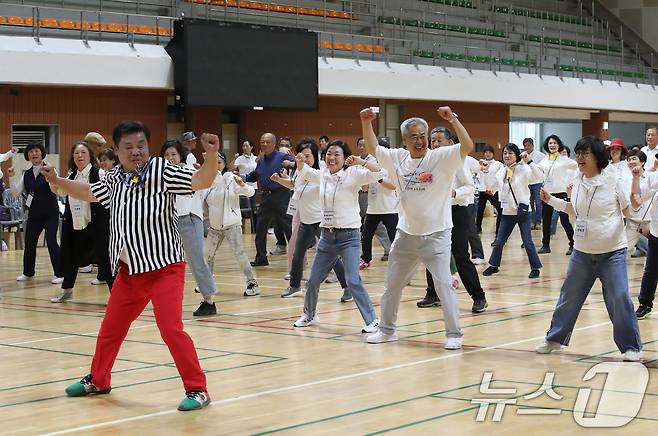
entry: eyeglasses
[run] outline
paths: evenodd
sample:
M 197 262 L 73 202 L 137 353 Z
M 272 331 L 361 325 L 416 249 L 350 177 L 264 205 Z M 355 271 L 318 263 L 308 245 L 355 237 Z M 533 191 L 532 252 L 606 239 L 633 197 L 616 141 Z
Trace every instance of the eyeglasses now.
M 575 154 L 576 158 L 586 158 L 590 156 L 592 152 L 588 151 L 576 151 Z

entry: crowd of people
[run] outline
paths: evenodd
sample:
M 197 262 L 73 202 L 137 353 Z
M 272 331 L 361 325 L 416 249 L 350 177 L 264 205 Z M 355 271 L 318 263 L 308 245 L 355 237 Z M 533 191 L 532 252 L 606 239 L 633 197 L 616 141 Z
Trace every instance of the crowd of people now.
M 614 329 L 613 338 L 625 360 L 640 361 L 642 345 L 637 321 L 651 314 L 658 278 L 658 127 L 646 129 L 646 146 L 628 149 L 620 138 L 605 142 L 590 136 L 581 137 L 572 150 L 555 134 L 544 139 L 542 151 L 535 148 L 534 138 L 498 146 L 503 161 L 495 160 L 496 147 L 485 145 L 482 160 L 471 157 L 475 146 L 465 126 L 449 106 L 439 107 L 434 129 L 423 118 L 409 118 L 400 125 L 401 146 L 393 149 L 386 138 L 377 138 L 373 126 L 378 114 L 369 107 L 359 113 L 362 135 L 352 147 L 342 139 L 302 138 L 297 144 L 268 132 L 261 135 L 258 150 L 250 140 L 241 141 L 239 153 L 229 160 L 215 135 L 186 132 L 181 139 L 164 142 L 158 157 L 149 157 L 150 130 L 139 122 L 123 122 L 114 129 L 112 149 L 101 135 L 93 131 L 72 147 L 66 176 L 60 176 L 46 161 L 44 144 L 29 143 L 23 157 L 32 164 L 11 186 L 13 196 L 24 198 L 27 210 L 23 270 L 17 281 L 34 280 L 37 242 L 44 229 L 55 283 L 62 287 L 52 303 L 71 301 L 79 269 L 98 264 L 95 284 L 106 283 L 111 293 L 99 334 L 90 374 L 66 389 L 70 397 L 111 392 L 110 370 L 131 324 L 151 300 L 158 326 L 179 370 L 187 394 L 178 409 L 195 411 L 211 402 L 191 338 L 183 330 L 182 313 L 185 261 L 189 266 L 202 300 L 194 316 L 216 316 L 215 256 L 225 238 L 245 277 L 244 297 L 260 295 L 256 271 L 269 264 L 269 256 L 287 255 L 287 285 L 280 295 L 285 299 L 304 293 L 304 311 L 293 325 L 303 329 L 320 323 L 316 309 L 322 283 L 339 281 L 342 289 L 341 304 L 353 301 L 361 314 L 366 342 L 376 344 L 398 340 L 396 324 L 401 296 L 421 262 L 426 267 L 427 291 L 418 308 L 441 307 L 445 324 L 445 350 L 461 349 L 463 341 L 456 290 L 460 282 L 473 300 L 472 313 L 483 313 L 489 305 L 479 276 L 504 275 L 503 251 L 513 230 L 518 227 L 529 264 L 529 279 L 538 279 L 558 220 L 567 235 L 569 263 L 545 341 L 537 346 L 537 353 L 550 353 L 568 345 L 580 310 L 596 279 L 603 284 L 603 297 Z M 386 275 L 379 317 L 360 274 L 373 264 L 372 240 L 376 236 L 384 248 Z M 646 257 L 638 307 L 634 308 L 628 288 L 627 251 Z M 487 262 L 480 237 L 487 203 L 491 204 L 496 215 L 491 255 Z M 247 259 L 242 228 L 243 210 L 249 210 L 255 230 L 255 259 Z M 58 197 L 64 199 L 61 238 L 57 238 L 60 216 Z M 203 165 L 198 164 L 194 151 L 200 141 L 203 147 Z M 273 230 L 276 248 L 267 252 L 268 231 Z M 541 246 L 536 249 L 531 232 L 541 229 Z M 8 151 L 0 159 L 16 158 L 17 149 Z M 310 265 L 307 280 L 303 286 L 304 269 Z

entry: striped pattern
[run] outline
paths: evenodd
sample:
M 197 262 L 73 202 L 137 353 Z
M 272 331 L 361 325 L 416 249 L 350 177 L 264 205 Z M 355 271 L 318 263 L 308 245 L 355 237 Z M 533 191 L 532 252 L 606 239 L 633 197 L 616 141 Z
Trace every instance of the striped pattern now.
M 177 229 L 177 216 L 175 208 L 176 195 L 193 194 L 191 182 L 194 171 L 188 168 L 173 165 L 161 158 L 151 158 L 147 165 L 143 178 L 143 182 L 139 184 L 128 183 L 128 176 L 119 166 L 107 174 L 105 179 L 91 185 L 92 192 L 99 202 L 110 210 L 110 255 L 113 271 L 117 272 L 119 259 L 123 250 L 127 253 L 129 274 L 143 273 L 159 269 L 171 264 L 184 261 L 184 255 L 180 236 Z

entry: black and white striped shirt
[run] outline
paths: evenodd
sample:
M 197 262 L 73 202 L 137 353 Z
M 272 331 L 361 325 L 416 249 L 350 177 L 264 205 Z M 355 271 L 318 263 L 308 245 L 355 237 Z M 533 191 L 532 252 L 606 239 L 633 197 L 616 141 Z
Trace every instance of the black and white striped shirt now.
M 101 204 L 110 210 L 110 257 L 114 273 L 116 274 L 119 260 L 124 251 L 129 274 L 143 273 L 159 269 L 171 264 L 184 261 L 184 256 L 181 239 L 177 229 L 177 215 L 175 207 L 176 195 L 192 194 L 192 169 L 173 165 L 162 158 L 156 157 L 149 160 L 141 174 L 124 172 L 120 166 L 108 173 L 104 179 L 91 185 L 91 191 Z

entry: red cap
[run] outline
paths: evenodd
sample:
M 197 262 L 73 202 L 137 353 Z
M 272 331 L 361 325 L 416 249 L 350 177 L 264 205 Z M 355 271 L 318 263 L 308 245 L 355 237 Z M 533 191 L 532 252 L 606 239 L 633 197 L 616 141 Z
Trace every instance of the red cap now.
M 607 148 L 619 147 L 623 149 L 625 153 L 626 151 L 627 153 L 627 148 L 621 138 L 614 138 L 608 146 Z

